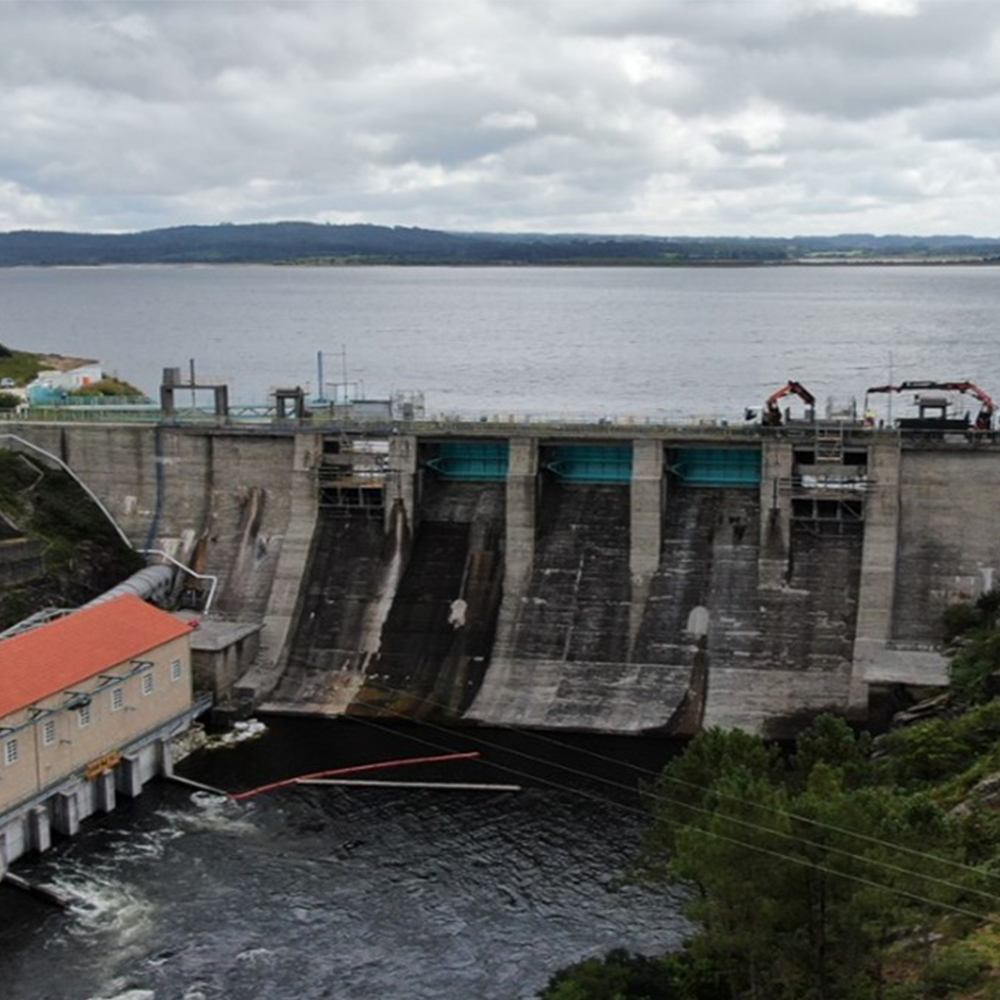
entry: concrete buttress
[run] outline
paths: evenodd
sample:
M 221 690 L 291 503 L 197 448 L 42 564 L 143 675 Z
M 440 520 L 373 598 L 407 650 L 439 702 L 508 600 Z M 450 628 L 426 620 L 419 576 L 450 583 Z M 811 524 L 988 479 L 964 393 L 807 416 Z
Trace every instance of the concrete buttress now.
M 401 508 L 408 533 L 412 536 L 418 519 L 419 478 L 417 438 L 409 435 L 394 435 L 389 440 L 389 473 L 386 487 L 385 510 L 385 527 L 387 532 L 392 529 L 395 508 Z
M 506 515 L 504 593 L 512 597 L 519 593 L 530 573 L 534 556 L 536 536 L 536 505 L 538 486 L 538 439 L 526 438 L 512 438 L 509 447 L 509 462 L 506 483 Z
M 663 533 L 663 510 L 666 487 L 664 475 L 664 448 L 662 442 L 655 440 L 639 439 L 633 442 L 632 475 L 630 493 L 630 552 L 629 565 L 632 589 L 629 629 L 629 648 L 633 650 L 649 596 L 651 581 L 660 564 Z
M 264 619 L 260 650 L 257 661 L 237 685 L 247 699 L 256 702 L 269 694 L 277 683 L 287 663 L 290 630 L 306 573 L 306 566 L 316 525 L 318 505 L 316 471 L 322 452 L 322 435 L 296 435 L 292 469 L 289 475 L 290 511 Z
M 767 439 L 762 442 L 760 497 L 760 543 L 759 556 L 760 588 L 765 589 L 781 588 L 788 574 L 791 538 L 790 493 L 785 486 L 791 482 L 793 471 L 793 450 L 791 442 L 775 439 Z

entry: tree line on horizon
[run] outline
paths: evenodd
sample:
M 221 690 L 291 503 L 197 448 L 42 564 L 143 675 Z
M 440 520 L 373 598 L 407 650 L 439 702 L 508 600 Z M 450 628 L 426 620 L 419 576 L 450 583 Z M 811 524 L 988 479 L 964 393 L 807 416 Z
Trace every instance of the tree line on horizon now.
M 801 261 L 965 261 L 1000 262 L 1000 240 L 965 236 L 917 236 L 852 234 L 824 237 L 661 237 L 628 235 L 459 233 L 408 227 L 281 222 L 176 227 L 121 234 L 79 233 L 28 230 L 0 233 L 0 267 L 121 264 L 244 263 L 336 265 L 364 264 L 521 265 L 597 264 L 606 265 L 780 264 Z

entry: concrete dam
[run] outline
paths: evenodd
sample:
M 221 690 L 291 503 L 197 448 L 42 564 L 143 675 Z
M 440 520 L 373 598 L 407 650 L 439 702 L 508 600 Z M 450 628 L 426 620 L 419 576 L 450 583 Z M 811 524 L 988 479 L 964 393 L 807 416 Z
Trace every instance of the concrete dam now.
M 872 694 L 890 685 L 940 685 L 947 681 L 946 663 L 937 646 L 940 615 L 950 602 L 972 599 L 993 586 L 1000 561 L 1000 448 L 991 435 L 922 435 L 850 425 L 801 424 L 773 428 L 507 425 L 416 422 L 321 426 L 293 418 L 262 426 L 5 423 L 11 433 L 59 456 L 97 494 L 138 547 L 162 549 L 216 582 L 215 616 L 260 627 L 260 652 L 218 687 L 221 696 L 271 712 L 400 716 L 489 725 L 622 733 L 685 734 L 716 725 L 781 735 L 825 709 L 863 720 Z M 187 578 L 178 598 L 194 606 L 205 599 L 205 579 Z

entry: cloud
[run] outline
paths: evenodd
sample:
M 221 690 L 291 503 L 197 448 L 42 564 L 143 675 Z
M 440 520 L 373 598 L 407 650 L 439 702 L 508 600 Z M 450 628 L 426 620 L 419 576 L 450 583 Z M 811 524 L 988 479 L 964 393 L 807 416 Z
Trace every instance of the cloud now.
M 532 131 L 538 127 L 538 120 L 533 112 L 526 110 L 517 110 L 519 111 L 507 112 L 493 111 L 486 114 L 481 120 L 482 126 L 489 129 Z
M 992 125 L 1000 108 L 1000 7 L 974 0 L 707 0 L 532 0 L 273 2 L 84 2 L 0 3 L 0 226 L 121 230 L 182 223 L 291 218 L 477 229 L 781 235 L 849 229 L 997 233 L 983 206 L 997 199 L 1000 139 Z

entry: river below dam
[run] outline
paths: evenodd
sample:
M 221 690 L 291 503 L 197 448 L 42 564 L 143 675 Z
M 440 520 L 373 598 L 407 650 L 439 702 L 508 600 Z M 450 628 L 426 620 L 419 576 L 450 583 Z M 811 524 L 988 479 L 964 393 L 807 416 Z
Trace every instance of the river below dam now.
M 519 784 L 519 793 L 300 786 L 237 803 L 161 780 L 109 816 L 87 822 L 81 836 L 15 868 L 24 877 L 71 892 L 78 901 L 69 912 L 60 912 L 11 888 L 0 889 L 0 978 L 4 1000 L 255 1000 L 280 998 L 510 1000 L 533 997 L 558 967 L 619 945 L 652 954 L 678 946 L 684 934 L 680 891 L 638 885 L 626 878 L 645 820 L 636 787 L 678 748 L 665 740 L 548 736 L 479 730 L 456 732 L 415 724 L 393 727 L 340 720 L 267 719 L 267 734 L 233 747 L 199 751 L 180 764 L 178 773 L 232 791 L 330 767 L 455 751 L 480 750 L 481 758 L 384 773 L 385 779 Z

